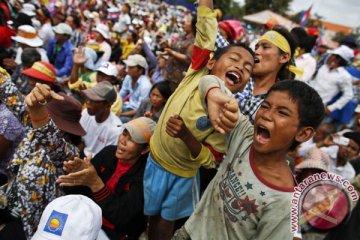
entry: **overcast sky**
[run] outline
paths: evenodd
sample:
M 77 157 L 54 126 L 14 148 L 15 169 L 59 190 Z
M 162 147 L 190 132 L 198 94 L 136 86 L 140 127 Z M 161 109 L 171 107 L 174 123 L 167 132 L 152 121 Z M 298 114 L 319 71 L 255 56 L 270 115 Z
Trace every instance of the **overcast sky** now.
M 290 4 L 290 9 L 296 12 L 303 10 L 307 10 L 313 3 L 312 14 L 316 13 L 323 17 L 327 21 L 344 25 L 354 27 L 360 26 L 360 0 L 293 0 L 291 6 Z M 234 0 L 243 5 L 244 0 Z

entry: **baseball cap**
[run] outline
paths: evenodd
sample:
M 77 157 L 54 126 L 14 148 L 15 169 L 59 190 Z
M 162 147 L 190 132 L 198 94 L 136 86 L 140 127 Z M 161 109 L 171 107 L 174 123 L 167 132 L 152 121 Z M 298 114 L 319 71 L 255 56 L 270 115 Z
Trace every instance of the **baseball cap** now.
M 57 93 L 65 99 L 61 101 L 57 100 L 52 100 L 46 105 L 50 116 L 53 121 L 58 128 L 63 131 L 69 133 L 79 136 L 83 136 L 87 133 L 82 127 L 80 123 L 81 114 L 82 110 L 82 104 L 74 98 L 69 96 L 62 92 Z
M 89 89 L 83 90 L 81 91 L 85 94 L 86 98 L 87 98 L 93 101 L 106 101 L 109 103 L 114 103 L 117 97 L 117 94 L 113 86 L 110 82 L 106 81 L 103 81 L 98 83 L 95 86 Z
M 54 83 L 56 79 L 56 70 L 54 66 L 48 62 L 38 61 L 33 64 L 32 67 L 22 71 L 21 73 L 25 75 L 42 81 Z
M 155 129 L 156 124 L 152 119 L 145 117 L 141 117 L 134 119 L 122 125 L 129 133 L 130 134 L 132 139 L 135 143 L 140 144 L 149 143 L 152 135 Z
M 329 167 L 330 159 L 328 155 L 317 148 L 311 148 L 306 154 L 303 161 L 295 167 L 296 170 L 307 169 L 319 169 L 325 171 L 329 171 Z
M 132 67 L 139 66 L 145 68 L 143 69 L 147 69 L 148 66 L 146 60 L 142 55 L 138 54 L 133 54 L 135 55 L 131 55 L 127 58 L 128 59 L 123 61 L 127 66 Z
M 342 45 L 341 46 L 333 50 L 330 50 L 329 52 L 330 54 L 334 54 L 339 56 L 344 59 L 347 63 L 351 63 L 351 61 L 354 56 L 354 51 L 350 48 L 348 46 Z
M 72 34 L 72 30 L 70 26 L 68 24 L 64 23 L 59 23 L 59 24 L 54 27 L 53 26 L 53 31 L 56 33 L 60 34 L 69 35 L 71 36 Z
M 109 62 L 102 62 L 101 65 L 95 70 L 103 73 L 106 75 L 116 77 L 118 75 L 118 71 L 115 65 Z
M 72 239 L 81 240 L 96 240 L 102 225 L 102 210 L 94 201 L 87 197 L 82 195 L 69 195 L 57 198 L 48 204 L 42 214 L 38 228 L 32 240 L 74 240 Z
M 24 44 L 31 47 L 39 47 L 43 45 L 43 40 L 39 38 L 35 28 L 33 26 L 27 25 L 23 25 L 18 27 L 18 32 L 16 36 L 10 37 L 17 42 Z

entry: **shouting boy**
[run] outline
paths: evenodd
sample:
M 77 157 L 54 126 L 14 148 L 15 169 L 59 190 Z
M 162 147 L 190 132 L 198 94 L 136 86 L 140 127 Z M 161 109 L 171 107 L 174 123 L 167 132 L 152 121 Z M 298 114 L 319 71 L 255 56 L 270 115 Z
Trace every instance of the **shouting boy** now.
M 228 138 L 228 149 L 227 154 L 215 177 L 206 190 L 192 215 L 182 228 L 175 234 L 174 239 L 293 239 L 294 235 L 291 231 L 290 222 L 291 199 L 296 183 L 286 160 L 287 151 L 295 149 L 297 145 L 310 139 L 314 134 L 324 115 L 324 110 L 321 99 L 317 92 L 303 82 L 286 80 L 273 85 L 264 101 L 256 114 L 254 126 L 242 115 Z M 220 89 L 213 86 L 209 88 L 207 84 L 200 82 L 201 95 L 205 97 L 210 113 L 212 113 L 215 99 L 228 97 Z

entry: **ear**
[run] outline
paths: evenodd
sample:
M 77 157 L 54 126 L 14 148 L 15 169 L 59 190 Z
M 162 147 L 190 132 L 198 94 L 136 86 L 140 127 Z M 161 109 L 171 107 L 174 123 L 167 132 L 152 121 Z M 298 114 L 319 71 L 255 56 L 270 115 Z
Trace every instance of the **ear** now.
M 141 151 L 141 155 L 148 154 L 146 153 L 150 152 L 150 145 L 148 145 Z
M 297 133 L 295 137 L 295 140 L 300 143 L 305 142 L 312 138 L 315 134 L 315 130 L 311 127 L 302 127 Z
M 287 63 L 290 59 L 290 54 L 288 53 L 283 53 L 281 54 L 280 55 L 280 61 L 278 61 L 282 64 Z
M 212 59 L 208 61 L 207 64 L 207 68 L 211 71 L 213 68 L 215 64 L 216 60 L 214 59 Z

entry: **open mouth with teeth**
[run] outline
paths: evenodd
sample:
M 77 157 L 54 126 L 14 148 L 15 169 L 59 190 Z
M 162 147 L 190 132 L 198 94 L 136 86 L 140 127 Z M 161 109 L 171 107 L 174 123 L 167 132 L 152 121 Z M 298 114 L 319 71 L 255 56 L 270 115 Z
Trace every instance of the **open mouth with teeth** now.
M 226 77 L 229 83 L 232 84 L 236 84 L 240 82 L 241 81 L 240 76 L 239 74 L 233 71 L 230 71 L 226 73 Z
M 269 140 L 270 142 L 270 136 L 271 138 L 269 130 L 266 127 L 262 126 L 258 126 L 256 129 L 256 138 L 257 142 L 258 142 L 263 144 L 268 142 Z
M 255 65 L 256 64 L 260 62 L 260 60 L 259 59 L 255 57 L 254 60 Z

